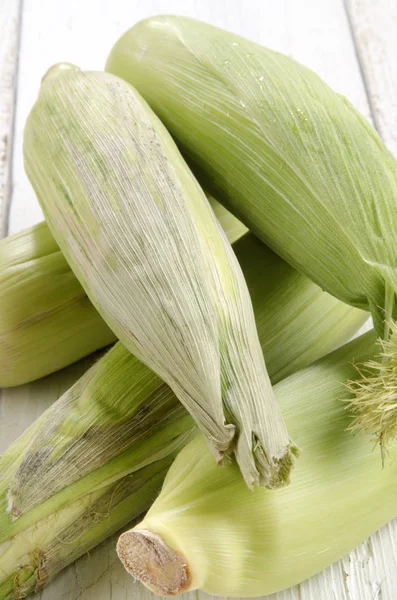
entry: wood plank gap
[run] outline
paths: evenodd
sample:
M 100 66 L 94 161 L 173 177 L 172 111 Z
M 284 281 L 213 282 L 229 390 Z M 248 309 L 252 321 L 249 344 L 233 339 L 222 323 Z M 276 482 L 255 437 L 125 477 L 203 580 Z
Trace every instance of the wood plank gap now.
M 13 180 L 13 155 L 15 128 L 15 117 L 17 102 L 17 98 L 19 59 L 19 54 L 21 39 L 23 0 L 16 0 L 16 14 L 5 20 L 3 34 L 6 46 L 4 50 L 3 63 L 0 67 L 3 82 L 5 80 L 4 89 L 0 88 L 2 93 L 1 101 L 5 106 L 5 116 L 4 123 L 0 122 L 0 131 L 1 135 L 0 144 L 0 239 L 8 234 L 8 226 L 11 203 Z M 7 28 L 11 28 L 11 33 L 7 32 Z M 12 84 L 7 86 L 10 79 Z M 6 39 L 9 34 L 11 40 Z
M 352 15 L 350 11 L 349 0 L 343 0 L 344 7 L 346 14 L 347 20 L 353 43 L 354 49 L 364 88 L 370 112 L 371 120 L 373 125 L 379 134 L 381 130 L 379 122 L 377 118 L 377 113 L 374 105 L 369 82 L 366 75 L 366 71 L 364 65 L 364 61 L 360 49 L 360 45 L 357 38 L 357 35 Z

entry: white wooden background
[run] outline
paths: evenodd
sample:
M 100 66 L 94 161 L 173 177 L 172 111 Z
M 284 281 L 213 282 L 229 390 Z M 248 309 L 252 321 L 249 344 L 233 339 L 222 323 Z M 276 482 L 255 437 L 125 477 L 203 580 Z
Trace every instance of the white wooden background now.
M 77 63 L 84 69 L 102 69 L 111 44 L 134 22 L 151 14 L 176 13 L 199 18 L 241 34 L 263 44 L 291 55 L 316 71 L 334 88 L 348 97 L 365 116 L 373 121 L 389 148 L 397 155 L 397 0 L 253 0 L 0 0 L 0 235 L 11 234 L 42 219 L 41 212 L 23 170 L 21 145 L 24 123 L 28 112 L 36 97 L 41 76 L 52 63 L 66 61 Z M 397 600 L 397 520 L 377 533 L 341 561 L 315 577 L 288 591 L 267 598 L 273 600 Z M 152 600 L 152 595 L 128 577 L 116 559 L 113 543 L 107 542 L 67 569 L 45 590 L 36 596 L 36 600 Z M 0 453 L 14 439 L 62 392 L 65 385 L 55 374 L 43 381 L 10 390 L 3 390 L 0 400 Z M 205 593 L 185 595 L 184 600 L 211 600 Z M 79 367 L 68 369 L 69 384 L 77 377 Z

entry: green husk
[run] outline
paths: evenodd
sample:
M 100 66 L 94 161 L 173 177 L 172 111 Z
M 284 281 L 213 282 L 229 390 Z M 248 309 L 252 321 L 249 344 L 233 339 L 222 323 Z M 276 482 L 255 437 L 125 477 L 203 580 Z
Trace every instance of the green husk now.
M 50 229 L 84 289 L 98 311 L 123 344 L 168 383 L 201 428 L 218 463 L 235 454 L 248 487 L 258 485 L 276 488 L 287 484 L 297 450 L 289 437 L 276 403 L 258 339 L 250 297 L 238 262 L 205 197 L 165 128 L 135 90 L 125 82 L 111 74 L 76 71 L 70 68 L 43 80 L 38 98 L 27 120 L 24 137 L 25 168 L 44 211 Z
M 397 514 L 397 450 L 394 445 L 390 450 L 390 459 L 382 470 L 379 464 L 379 456 L 368 436 L 352 434 L 346 430 L 352 418 L 345 407 L 350 394 L 342 382 L 360 377 L 353 363 L 366 361 L 376 354 L 375 333 L 372 331 L 276 385 L 275 391 L 290 431 L 299 444 L 301 454 L 290 486 L 271 494 L 260 488 L 250 492 L 242 484 L 235 464 L 222 469 L 215 468 L 201 436 L 192 441 L 181 451 L 168 472 L 161 493 L 141 523 L 120 538 L 117 550 L 128 571 L 159 595 L 171 595 L 196 589 L 222 596 L 258 596 L 283 590 L 313 575 L 347 553 Z
M 58 513 L 62 513 L 63 538 L 73 539 L 74 531 L 84 529 L 92 547 L 101 541 L 92 523 L 76 517 L 76 511 L 86 506 L 86 494 L 109 489 L 130 474 L 138 478 L 153 461 L 165 460 L 187 440 L 193 422 L 171 391 L 157 376 L 128 352 L 121 343 L 117 343 L 103 358 L 99 359 L 83 377 L 42 415 L 0 458 L 0 573 L 5 570 L 2 554 L 13 536 L 18 536 L 18 548 L 29 547 L 31 531 L 45 532 L 34 552 L 45 566 L 46 581 L 52 579 L 59 567 L 88 549 L 87 545 L 71 544 L 65 559 L 59 559 L 58 555 L 62 548 L 50 534 Z M 234 248 L 243 270 L 252 298 L 259 336 L 273 383 L 315 360 L 332 344 L 336 344 L 353 333 L 366 315 L 360 311 L 346 306 L 324 293 L 306 278 L 298 273 L 249 233 L 234 244 Z M 110 510 L 105 521 L 98 519 L 98 526 L 105 537 L 138 515 L 141 504 L 136 508 L 133 500 L 117 519 Z M 0 590 L 7 589 L 19 572 L 31 574 L 31 557 L 23 559 L 17 553 L 13 564 L 9 554 L 5 579 L 0 579 Z M 29 579 L 29 586 L 37 587 L 42 579 L 36 569 L 38 580 Z M 142 485 L 142 495 L 149 486 L 148 495 L 152 498 L 149 483 Z M 148 499 L 142 510 L 151 504 Z
M 85 375 L 51 407 L 5 452 L 0 461 L 2 500 L 3 510 L 0 514 L 0 540 L 3 526 L 9 535 L 10 513 L 16 520 L 14 526 L 21 522 L 21 516 L 38 506 L 42 511 L 44 501 L 63 490 L 65 500 L 57 500 L 57 505 L 68 502 L 73 495 L 89 492 L 92 485 L 102 485 L 118 468 L 131 470 L 143 466 L 140 461 L 152 460 L 156 452 L 166 451 L 168 441 L 183 433 L 190 422 L 167 386 L 142 363 L 127 351 L 121 343 L 117 343 L 104 357 L 97 361 Z M 344 320 L 339 308 L 344 307 L 328 296 L 329 308 L 323 313 L 319 312 L 326 298 L 319 303 L 320 290 L 313 296 L 313 284 L 301 276 L 253 236 L 248 234 L 235 244 L 235 250 L 243 269 L 253 301 L 259 337 L 263 349 L 266 353 L 273 383 L 317 359 L 323 353 L 327 330 L 336 343 L 359 325 L 365 315 L 354 309 L 355 315 L 347 314 Z M 313 324 L 313 330 L 304 327 L 293 329 L 290 323 L 304 323 L 318 311 L 317 317 Z M 161 423 L 161 431 L 158 437 L 153 433 Z M 76 482 L 75 488 L 66 489 Z M 300 300 L 295 306 L 294 299 Z M 304 305 L 307 312 L 301 310 Z
M 332 90 L 313 72 L 290 58 L 218 28 L 185 17 L 157 16 L 140 22 L 127 32 L 115 45 L 108 58 L 106 69 L 134 85 L 166 125 L 191 165 L 201 184 L 210 191 L 254 233 L 293 266 L 304 273 L 321 287 L 346 303 L 371 311 L 377 333 L 386 343 L 389 336 L 389 324 L 397 315 L 397 238 L 394 231 L 397 218 L 397 163 L 373 129 L 346 99 Z M 369 416 L 367 398 L 380 407 L 386 391 L 380 375 L 376 389 L 365 378 L 356 404 L 362 403 L 363 410 L 358 412 L 355 428 L 373 431 L 381 441 L 395 436 L 395 428 L 388 428 L 390 422 L 397 422 L 397 408 L 392 409 L 392 419 L 382 409 Z
M 80 496 L 147 465 L 168 455 L 182 444 L 193 425 L 191 419 L 166 385 L 120 344 L 116 344 L 105 356 L 98 361 L 6 451 L 0 460 L 0 541 L 14 534 L 31 521 L 35 514 L 41 517 Z
M 62 254 L 46 224 L 44 222 L 0 241 L 0 387 L 20 385 L 52 373 L 115 341 L 116 337 L 95 310 Z

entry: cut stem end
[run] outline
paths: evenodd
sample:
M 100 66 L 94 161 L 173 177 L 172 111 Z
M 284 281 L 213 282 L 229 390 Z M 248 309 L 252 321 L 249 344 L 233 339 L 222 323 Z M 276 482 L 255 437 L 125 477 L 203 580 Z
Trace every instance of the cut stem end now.
M 278 489 L 290 483 L 290 477 L 296 458 L 299 457 L 299 449 L 292 442 L 286 449 L 282 457 L 278 459 L 274 459 L 271 470 L 269 482 L 266 487 L 270 489 Z
M 191 584 L 191 576 L 186 559 L 167 546 L 165 542 L 157 535 L 147 530 L 129 530 L 120 536 L 117 545 L 117 553 L 127 572 L 140 581 L 153 592 L 158 595 L 173 596 L 188 591 Z

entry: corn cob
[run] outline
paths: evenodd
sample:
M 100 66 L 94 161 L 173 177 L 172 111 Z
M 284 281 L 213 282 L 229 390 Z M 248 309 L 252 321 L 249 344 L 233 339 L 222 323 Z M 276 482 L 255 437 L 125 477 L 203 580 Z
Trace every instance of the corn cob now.
M 39 378 L 75 361 L 87 353 L 101 348 L 116 339 L 100 317 L 74 276 L 44 222 L 0 241 L 0 387 L 14 386 Z M 274 383 L 283 377 L 287 371 L 301 369 L 351 338 L 367 318 L 367 314 L 337 301 L 288 265 L 255 238 L 250 235 L 234 244 L 234 250 L 243 270 L 253 302 L 256 321 L 269 373 Z M 230 241 L 237 242 L 246 229 L 214 199 L 209 199 L 214 211 Z
M 371 311 L 377 332 L 387 343 L 391 320 L 397 317 L 397 238 L 394 231 L 397 220 L 397 163 L 373 129 L 345 98 L 332 90 L 315 74 L 289 57 L 269 50 L 233 34 L 188 18 L 161 15 L 138 23 L 115 44 L 107 63 L 107 70 L 122 77 L 135 86 L 166 125 L 192 166 L 201 184 L 208 189 L 256 234 L 286 260 L 328 292 L 347 303 Z M 396 405 L 382 385 L 383 377 L 365 378 L 356 385 L 355 407 L 358 417 L 353 427 L 376 432 L 382 441 L 397 435 Z M 385 367 L 382 362 L 375 369 L 378 373 Z
M 168 472 L 161 493 L 141 523 L 120 537 L 117 550 L 127 570 L 157 594 L 166 596 L 197 589 L 221 596 L 258 596 L 283 590 L 313 575 L 344 555 L 397 514 L 396 500 L 397 476 L 396 447 L 390 448 L 390 460 L 383 470 L 379 468 L 379 458 L 367 436 L 360 435 L 352 436 L 346 429 L 351 417 L 345 409 L 349 393 L 341 382 L 359 376 L 351 362 L 365 360 L 375 352 L 375 335 L 372 331 L 276 385 L 275 390 L 288 426 L 302 451 L 290 486 L 271 494 L 261 488 L 250 492 L 242 484 L 235 464 L 220 470 L 214 467 L 201 436 L 192 441 L 181 451 Z
M 66 70 L 45 79 L 25 127 L 24 144 L 25 167 L 55 239 L 95 307 L 123 344 L 167 382 L 201 427 L 218 463 L 234 453 L 248 487 L 259 485 L 276 488 L 287 483 L 297 449 L 290 440 L 275 400 L 258 339 L 250 298 L 240 267 L 202 191 L 188 169 L 165 128 L 131 86 L 113 75 Z

